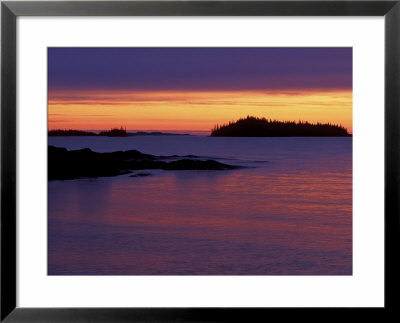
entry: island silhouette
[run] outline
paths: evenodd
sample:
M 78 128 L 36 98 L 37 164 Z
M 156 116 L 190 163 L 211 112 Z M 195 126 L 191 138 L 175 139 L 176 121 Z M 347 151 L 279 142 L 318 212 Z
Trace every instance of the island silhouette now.
M 127 137 L 128 135 L 126 128 L 121 127 L 119 128 L 113 128 L 110 130 L 101 131 L 101 132 L 97 134 L 95 132 L 78 130 L 68 129 L 69 130 L 61 129 L 49 130 L 48 133 L 49 136 L 98 136 L 119 137 Z
M 139 136 L 187 136 L 190 134 L 170 133 L 163 132 L 157 131 L 144 131 L 128 132 L 123 126 L 119 128 L 114 128 L 110 130 L 104 130 L 97 133 L 90 131 L 79 130 L 67 129 L 56 129 L 48 131 L 48 136 L 101 136 L 116 137 Z
M 127 137 L 128 135 L 126 128 L 121 127 L 118 129 L 119 128 L 114 128 L 108 131 L 102 131 L 97 135 L 101 136 L 116 137 Z
M 228 124 L 218 125 L 218 124 L 211 130 L 211 136 L 234 137 L 304 137 L 318 136 L 322 137 L 335 136 L 351 136 L 343 126 L 326 123 L 312 123 L 301 121 L 297 122 L 291 121 L 280 121 L 263 118 L 259 118 L 252 116 L 247 116 L 246 118 L 242 118 L 234 122 L 229 122 Z

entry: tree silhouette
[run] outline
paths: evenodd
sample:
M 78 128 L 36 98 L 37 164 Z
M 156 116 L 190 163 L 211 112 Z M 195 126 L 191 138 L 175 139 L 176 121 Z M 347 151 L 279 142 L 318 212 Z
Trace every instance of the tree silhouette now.
M 335 124 L 327 123 L 323 124 L 319 122 L 314 124 L 307 121 L 280 121 L 263 118 L 259 118 L 251 116 L 247 116 L 246 118 L 242 118 L 234 122 L 232 121 L 227 124 L 219 125 L 215 125 L 211 132 L 211 136 L 240 137 L 279 137 L 302 136 L 351 136 L 343 126 Z

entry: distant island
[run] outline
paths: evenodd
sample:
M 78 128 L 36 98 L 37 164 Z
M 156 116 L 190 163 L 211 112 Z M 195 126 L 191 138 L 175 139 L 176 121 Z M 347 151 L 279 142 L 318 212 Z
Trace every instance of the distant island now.
M 232 137 L 292 137 L 296 136 L 300 137 L 323 136 L 331 136 L 346 137 L 351 136 L 344 127 L 338 125 L 317 123 L 287 121 L 268 120 L 265 118 L 259 118 L 251 116 L 247 116 L 247 118 L 240 119 L 235 122 L 229 122 L 228 124 L 216 125 L 211 132 L 211 136 Z
M 94 132 L 78 130 L 74 130 L 70 129 L 66 130 L 61 129 L 51 130 L 48 131 L 48 136 L 98 136 L 119 137 L 127 137 L 128 135 L 127 131 L 123 128 L 118 128 L 114 128 L 108 131 L 102 131 L 98 134 Z
M 48 136 L 100 136 L 117 137 L 140 136 L 188 136 L 189 134 L 168 133 L 156 131 L 147 132 L 143 131 L 131 132 L 127 132 L 126 129 L 121 127 L 122 128 L 114 128 L 108 131 L 101 131 L 100 133 L 96 133 L 91 131 L 73 130 L 71 129 L 65 130 L 61 129 L 51 130 L 48 131 Z
M 101 177 L 114 176 L 132 173 L 132 171 L 156 169 L 160 169 L 168 171 L 185 170 L 231 170 L 243 167 L 225 164 L 214 160 L 200 160 L 195 156 L 187 155 L 187 156 L 158 156 L 142 153 L 136 150 L 108 152 L 103 153 L 95 152 L 87 148 L 76 150 L 68 150 L 62 147 L 57 147 L 48 145 L 48 180 L 58 180 L 75 179 L 85 177 Z M 147 176 L 147 173 L 141 173 L 130 175 L 133 177 Z M 177 157 L 182 159 L 172 160 L 171 157 L 174 159 Z
M 55 130 L 49 130 L 48 132 L 48 136 L 98 136 L 98 134 L 93 132 L 84 131 L 76 130 L 70 130 L 72 129 L 66 130 L 59 129 Z
M 116 128 L 112 129 L 108 131 L 102 131 L 97 135 L 101 136 L 116 137 L 127 137 L 128 135 L 127 130 L 121 127 L 120 129 Z

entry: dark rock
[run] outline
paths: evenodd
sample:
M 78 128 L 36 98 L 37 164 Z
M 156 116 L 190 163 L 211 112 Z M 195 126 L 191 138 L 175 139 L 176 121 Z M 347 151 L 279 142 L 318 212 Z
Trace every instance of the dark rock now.
M 48 146 L 48 179 L 53 180 L 74 179 L 84 177 L 97 177 L 114 176 L 131 173 L 132 170 L 158 169 L 169 170 L 220 170 L 235 169 L 240 167 L 225 164 L 212 160 L 205 160 L 207 161 L 185 159 L 169 162 L 162 161 L 162 158 L 152 155 L 142 153 L 136 150 L 110 152 L 104 153 L 94 152 L 88 148 L 68 151 L 66 148 Z M 140 173 L 131 175 L 132 177 L 141 176 L 149 176 L 144 173 Z

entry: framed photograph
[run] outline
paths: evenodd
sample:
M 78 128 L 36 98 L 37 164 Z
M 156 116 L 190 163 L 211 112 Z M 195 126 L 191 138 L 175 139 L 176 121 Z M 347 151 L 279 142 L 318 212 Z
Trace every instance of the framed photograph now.
M 341 309 L 359 309 L 378 318 L 396 311 L 394 291 L 398 288 L 399 220 L 399 24 L 400 4 L 396 1 L 151 1 L 36 2 L 4 1 L 1 7 L 2 40 L 1 125 L 1 320 L 6 322 L 165 321 L 244 321 L 276 313 L 309 316 L 311 310 L 323 310 L 334 315 Z

